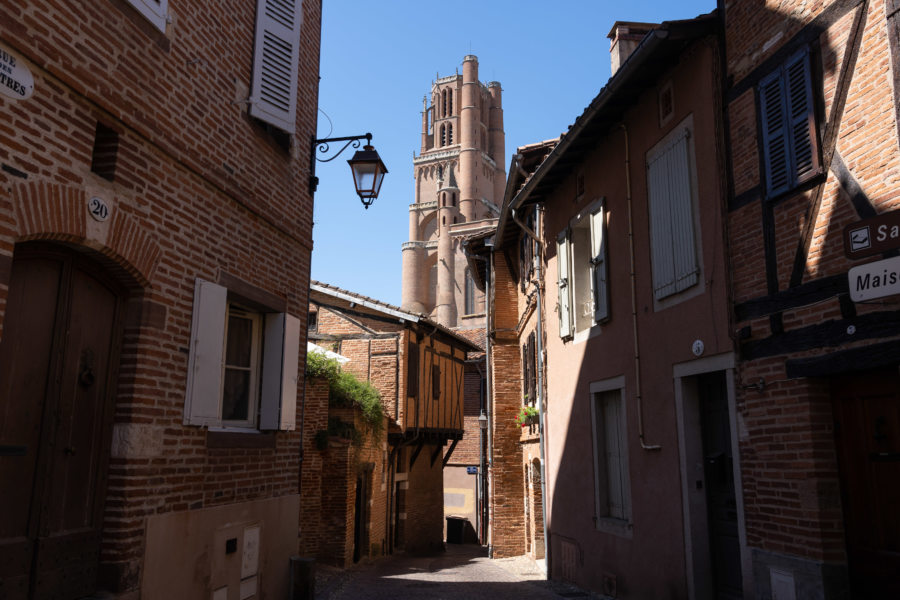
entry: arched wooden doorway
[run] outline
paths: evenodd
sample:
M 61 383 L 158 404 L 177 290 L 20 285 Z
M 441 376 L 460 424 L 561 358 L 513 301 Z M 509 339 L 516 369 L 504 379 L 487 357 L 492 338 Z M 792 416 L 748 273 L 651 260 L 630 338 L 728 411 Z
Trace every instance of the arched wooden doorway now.
M 21 244 L 15 249 L 0 354 L 0 490 L 0 598 L 78 598 L 94 591 L 100 550 L 102 521 L 122 323 L 124 290 L 94 261 L 83 254 L 61 246 L 42 244 Z

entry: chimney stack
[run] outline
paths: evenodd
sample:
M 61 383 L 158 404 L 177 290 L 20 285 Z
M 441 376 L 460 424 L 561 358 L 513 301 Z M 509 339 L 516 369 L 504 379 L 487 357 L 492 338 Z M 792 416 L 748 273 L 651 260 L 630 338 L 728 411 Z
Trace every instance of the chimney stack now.
M 611 75 L 615 74 L 637 47 L 646 34 L 652 30 L 659 27 L 659 24 L 650 23 L 616 21 L 607 37 L 611 40 L 610 52 L 611 66 Z

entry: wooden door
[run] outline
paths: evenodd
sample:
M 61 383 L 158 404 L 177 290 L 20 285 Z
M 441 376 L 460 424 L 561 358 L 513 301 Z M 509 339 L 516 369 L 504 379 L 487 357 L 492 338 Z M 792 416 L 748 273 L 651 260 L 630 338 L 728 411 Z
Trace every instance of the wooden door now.
M 832 383 L 832 398 L 835 422 L 835 439 L 840 475 L 847 550 L 853 598 L 900 598 L 900 468 L 900 377 L 896 368 L 834 379 Z
M 46 247 L 17 247 L 12 272 L 0 356 L 0 487 L 4 492 L 0 497 L 0 598 L 77 598 L 94 591 L 100 543 L 100 535 L 111 428 L 114 371 L 117 365 L 120 331 L 121 293 L 94 265 L 79 255 Z
M 718 600 L 743 598 L 742 577 L 732 449 L 725 372 L 722 371 L 698 376 L 698 387 L 700 402 L 705 484 L 709 535 L 713 577 L 714 597 Z

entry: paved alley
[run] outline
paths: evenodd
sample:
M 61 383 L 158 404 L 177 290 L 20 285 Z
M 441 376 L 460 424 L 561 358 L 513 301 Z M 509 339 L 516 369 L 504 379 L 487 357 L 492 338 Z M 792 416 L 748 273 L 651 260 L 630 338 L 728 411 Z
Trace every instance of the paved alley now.
M 467 600 L 502 600 L 507 598 L 519 600 L 555 600 L 561 598 L 597 598 L 564 583 L 545 581 L 543 574 L 534 562 L 524 557 L 493 560 L 487 557 L 486 549 L 473 545 L 447 544 L 447 551 L 440 555 L 428 557 L 395 556 L 382 559 L 374 563 L 359 565 L 344 571 L 317 565 L 318 573 L 316 595 L 317 600 L 364 600 L 425 599 L 430 600 L 463 598 Z

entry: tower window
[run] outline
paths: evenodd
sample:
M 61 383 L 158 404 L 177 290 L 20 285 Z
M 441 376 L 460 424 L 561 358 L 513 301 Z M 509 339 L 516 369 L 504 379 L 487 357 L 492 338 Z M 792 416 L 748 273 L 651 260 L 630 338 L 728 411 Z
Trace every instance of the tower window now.
M 453 113 L 453 93 L 451 89 L 448 93 L 447 108 L 448 115 L 452 115 Z
M 453 128 L 452 124 L 448 124 L 448 144 L 451 145 L 453 144 Z
M 440 146 L 445 146 L 446 144 L 446 126 L 442 124 L 440 131 Z

